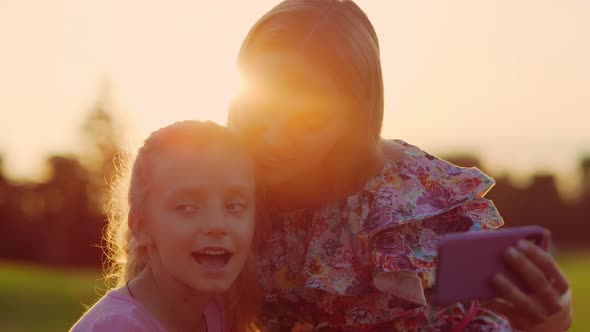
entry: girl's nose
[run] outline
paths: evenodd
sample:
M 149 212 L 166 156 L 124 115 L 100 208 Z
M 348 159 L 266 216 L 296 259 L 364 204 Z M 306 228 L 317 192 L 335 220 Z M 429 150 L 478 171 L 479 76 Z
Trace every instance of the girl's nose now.
M 209 227 L 206 231 L 205 233 L 210 236 L 215 237 L 222 237 L 228 234 L 227 228 L 223 227 Z
M 222 208 L 218 208 L 213 210 L 209 215 L 205 223 L 203 228 L 203 232 L 209 236 L 216 237 L 222 237 L 228 234 L 228 223 L 226 219 L 226 214 L 224 213 Z

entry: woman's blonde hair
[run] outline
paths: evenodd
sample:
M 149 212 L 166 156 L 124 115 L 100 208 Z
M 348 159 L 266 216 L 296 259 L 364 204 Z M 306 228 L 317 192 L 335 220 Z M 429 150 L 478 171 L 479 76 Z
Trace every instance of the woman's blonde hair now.
M 286 0 L 277 5 L 256 22 L 244 40 L 238 56 L 238 67 L 247 77 L 252 61 L 261 53 L 277 53 L 300 57 L 317 72 L 330 79 L 342 95 L 347 97 L 351 104 L 354 129 L 349 132 L 336 147 L 333 155 L 326 159 L 331 165 L 330 169 L 339 169 L 334 165 L 351 165 L 357 163 L 356 170 L 349 170 L 354 174 L 365 166 L 362 161 L 368 161 L 382 157 L 380 136 L 384 110 L 384 89 L 378 37 L 374 28 L 367 16 L 352 0 Z M 352 158 L 354 162 L 338 160 L 341 155 Z M 230 123 L 234 116 L 233 112 L 239 111 L 239 106 L 231 110 L 229 118 Z M 340 181 L 343 174 L 334 173 L 334 181 Z
M 105 277 L 109 288 L 121 287 L 128 281 L 138 276 L 147 267 L 147 248 L 138 243 L 129 229 L 129 219 L 140 218 L 144 210 L 144 202 L 151 186 L 151 160 L 161 154 L 163 150 L 173 147 L 186 147 L 198 153 L 210 148 L 235 149 L 245 151 L 239 140 L 227 129 L 211 122 L 184 121 L 175 123 L 152 133 L 145 141 L 131 165 L 130 158 L 120 158 L 119 176 L 111 187 L 111 198 L 106 210 L 108 221 L 104 236 L 106 257 Z M 232 331 L 247 331 L 255 327 L 259 293 L 253 256 L 251 254 L 242 271 L 228 292 L 223 295 L 223 303 L 226 313 L 225 317 Z
M 286 0 L 277 5 L 256 22 L 244 40 L 238 56 L 238 66 L 246 71 L 251 58 L 262 52 L 280 52 L 301 56 L 317 70 L 333 80 L 342 92 L 353 98 L 356 103 L 356 111 L 363 113 L 363 131 L 371 141 L 378 142 L 382 124 L 384 103 L 383 81 L 378 37 L 374 28 L 367 16 L 353 1 L 345 0 Z

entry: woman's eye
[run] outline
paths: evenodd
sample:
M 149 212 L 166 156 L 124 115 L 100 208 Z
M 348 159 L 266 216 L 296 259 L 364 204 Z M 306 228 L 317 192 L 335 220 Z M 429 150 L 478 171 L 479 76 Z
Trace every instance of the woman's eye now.
M 313 121 L 315 122 L 309 122 L 305 125 L 308 130 L 316 130 L 322 127 L 323 124 L 322 123 L 318 121 Z
M 250 137 L 259 137 L 265 134 L 265 128 L 259 125 L 253 125 L 244 133 Z
M 304 114 L 294 119 L 293 120 L 293 124 L 298 127 L 301 127 L 310 130 L 314 130 L 319 128 L 324 124 L 321 118 L 315 115 L 311 114 Z
M 316 128 L 317 128 L 323 125 L 323 120 L 317 117 L 311 117 L 305 119 L 305 123 L 307 127 Z

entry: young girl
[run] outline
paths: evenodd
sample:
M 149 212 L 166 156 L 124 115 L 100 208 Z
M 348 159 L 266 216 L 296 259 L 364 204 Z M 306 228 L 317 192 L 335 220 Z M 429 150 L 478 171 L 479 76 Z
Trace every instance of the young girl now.
M 234 100 L 228 124 L 238 130 L 253 150 L 269 202 L 272 222 L 258 257 L 259 274 L 266 296 L 261 316 L 262 324 L 270 331 L 442 331 L 564 331 L 571 322 L 571 299 L 568 295 L 568 283 L 552 258 L 533 246 L 521 246 L 507 250 L 507 261 L 535 292 L 526 294 L 500 274 L 494 281 L 499 301 L 495 303 L 461 303 L 439 308 L 430 303 L 437 257 L 437 237 L 444 233 L 474 231 L 499 227 L 504 223 L 492 202 L 482 196 L 493 186 L 493 180 L 478 169 L 457 167 L 401 140 L 389 141 L 380 137 L 384 108 L 383 83 L 377 34 L 365 13 L 351 0 L 285 0 L 265 14 L 250 30 L 240 50 L 238 64 L 247 84 L 242 94 Z
M 255 185 L 252 163 L 237 139 L 224 128 L 209 122 L 183 121 L 169 126 L 152 133 L 139 151 L 132 168 L 126 201 L 114 199 L 110 211 L 107 237 L 111 262 L 110 276 L 115 278 L 117 286 L 96 303 L 74 326 L 71 331 L 209 331 L 247 331 L 254 327 L 256 283 L 249 254 L 255 230 Z

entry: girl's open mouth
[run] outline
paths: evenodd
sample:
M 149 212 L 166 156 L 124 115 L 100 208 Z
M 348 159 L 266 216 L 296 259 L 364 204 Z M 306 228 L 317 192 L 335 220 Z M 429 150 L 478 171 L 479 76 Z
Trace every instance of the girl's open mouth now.
M 215 271 L 221 270 L 225 267 L 232 257 L 233 253 L 223 248 L 217 248 L 210 247 L 199 250 L 192 252 L 191 255 L 195 260 L 198 263 L 204 268 L 208 270 Z

